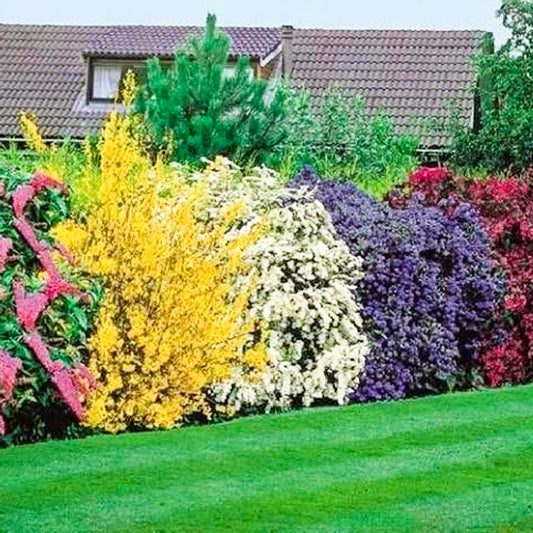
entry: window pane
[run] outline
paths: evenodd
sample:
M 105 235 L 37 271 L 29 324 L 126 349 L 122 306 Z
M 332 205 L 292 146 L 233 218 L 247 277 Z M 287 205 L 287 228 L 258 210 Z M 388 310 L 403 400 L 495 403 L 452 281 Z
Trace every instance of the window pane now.
M 235 76 L 237 70 L 236 65 L 228 65 L 224 68 L 223 75 L 223 79 L 225 79 L 230 78 Z M 250 80 L 254 77 L 254 71 L 252 67 L 251 66 L 246 69 Z
M 93 86 L 92 97 L 95 99 L 104 99 L 115 100 L 118 95 L 118 91 L 122 75 L 122 66 L 100 65 L 95 65 L 93 71 Z

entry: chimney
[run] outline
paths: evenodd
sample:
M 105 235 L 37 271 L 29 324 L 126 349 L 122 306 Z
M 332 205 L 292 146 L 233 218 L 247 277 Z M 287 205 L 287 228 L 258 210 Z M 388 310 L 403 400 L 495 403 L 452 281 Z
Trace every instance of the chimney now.
M 293 26 L 287 25 L 283 25 L 281 32 L 282 60 L 282 73 L 284 78 L 290 78 L 292 73 L 293 67 L 293 36 L 294 30 Z

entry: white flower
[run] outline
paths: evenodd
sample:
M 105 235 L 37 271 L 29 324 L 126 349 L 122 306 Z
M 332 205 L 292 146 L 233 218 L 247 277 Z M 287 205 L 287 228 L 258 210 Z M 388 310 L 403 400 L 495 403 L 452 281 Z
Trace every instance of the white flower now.
M 290 190 L 281 186 L 276 175 L 266 169 L 257 169 L 249 176 L 243 176 L 230 163 L 208 182 L 209 192 L 203 215 L 207 220 L 225 208 L 229 201 L 242 200 L 243 210 L 238 221 L 228 234 L 228 239 L 261 223 L 268 228 L 258 242 L 250 247 L 247 254 L 248 275 L 258 279 L 258 286 L 251 298 L 250 314 L 267 325 L 266 341 L 269 364 L 261 376 L 250 375 L 248 370 L 236 368 L 233 378 L 212 388 L 216 399 L 221 402 L 232 403 L 234 407 L 253 406 L 267 410 L 277 407 L 286 407 L 296 403 L 310 405 L 320 398 L 344 404 L 350 391 L 356 388 L 369 348 L 368 341 L 362 330 L 360 306 L 353 292 L 354 282 L 362 278 L 362 259 L 351 254 L 346 244 L 337 237 L 326 209 L 309 191 Z M 203 179 L 199 173 L 194 179 Z

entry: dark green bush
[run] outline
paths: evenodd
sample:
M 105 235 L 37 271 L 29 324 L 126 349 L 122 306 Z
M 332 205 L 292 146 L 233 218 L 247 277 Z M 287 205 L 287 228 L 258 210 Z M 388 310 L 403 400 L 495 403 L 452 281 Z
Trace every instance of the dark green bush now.
M 533 166 L 533 3 L 529 0 L 505 0 L 498 13 L 503 21 L 503 25 L 512 32 L 510 39 L 495 54 L 491 53 L 494 47 L 489 38 L 484 44 L 484 53 L 480 54 L 475 61 L 479 79 L 477 93 L 481 106 L 481 114 L 479 127 L 473 131 L 468 128 L 453 128 L 452 163 L 459 167 L 479 168 L 488 173 L 520 173 Z
M 165 149 L 171 159 L 181 162 L 199 163 L 204 157 L 213 158 L 217 155 L 223 155 L 240 164 L 262 163 L 268 160 L 273 150 L 285 137 L 284 116 L 284 92 L 276 91 L 269 95 L 267 82 L 251 75 L 249 60 L 242 57 L 237 61 L 233 75 L 226 75 L 230 49 L 229 36 L 215 29 L 215 16 L 208 15 L 205 35 L 200 38 L 191 37 L 188 44 L 176 50 L 172 66 L 168 69 L 156 58 L 150 59 L 147 66 L 146 83 L 140 87 L 135 108 L 144 117 L 149 141 L 155 151 Z

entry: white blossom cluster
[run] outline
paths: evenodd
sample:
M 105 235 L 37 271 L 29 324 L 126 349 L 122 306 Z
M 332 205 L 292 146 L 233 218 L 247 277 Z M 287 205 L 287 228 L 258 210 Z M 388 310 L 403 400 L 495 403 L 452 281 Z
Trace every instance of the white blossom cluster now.
M 244 200 L 240 228 L 260 223 L 265 228 L 259 241 L 250 248 L 247 254 L 248 274 L 254 276 L 258 283 L 251 299 L 250 313 L 263 327 L 269 363 L 265 371 L 255 374 L 244 368 L 236 368 L 233 378 L 214 387 L 213 392 L 216 401 L 234 410 L 249 409 L 267 410 L 295 405 L 309 406 L 317 401 L 326 400 L 345 403 L 350 392 L 357 387 L 369 346 L 363 327 L 359 304 L 354 297 L 353 285 L 362 275 L 362 260 L 352 255 L 344 242 L 336 236 L 330 217 L 323 205 L 312 197 L 312 193 L 284 188 L 270 171 L 258 168 L 254 175 L 237 178 L 226 162 L 218 173 L 210 173 L 210 200 L 206 212 L 209 218 L 218 215 L 224 206 L 238 198 Z
M 236 202 L 240 202 L 241 210 L 232 233 L 248 231 L 262 222 L 266 213 L 275 208 L 281 206 L 295 196 L 296 191 L 283 187 L 277 174 L 273 171 L 265 167 L 258 167 L 247 173 L 242 173 L 239 168 L 226 159 L 220 159 L 214 170 L 209 170 L 202 174 L 197 174 L 196 179 L 207 181 L 207 188 L 204 200 L 203 215 L 205 222 L 222 219 L 225 209 Z
M 246 406 L 261 406 L 267 410 L 299 404 L 308 406 L 319 400 L 330 400 L 345 404 L 349 392 L 356 388 L 369 348 L 368 340 L 363 330 L 360 308 L 353 295 L 352 284 L 361 274 L 361 260 L 351 255 L 345 243 L 336 237 L 328 214 L 320 202 L 316 201 L 296 201 L 284 207 L 275 208 L 268 213 L 269 231 L 249 252 L 249 259 L 259 281 L 257 288 L 251 299 L 251 313 L 266 326 L 266 342 L 269 361 L 266 371 L 255 377 L 243 373 L 220 388 L 218 397 L 234 403 L 236 409 Z

